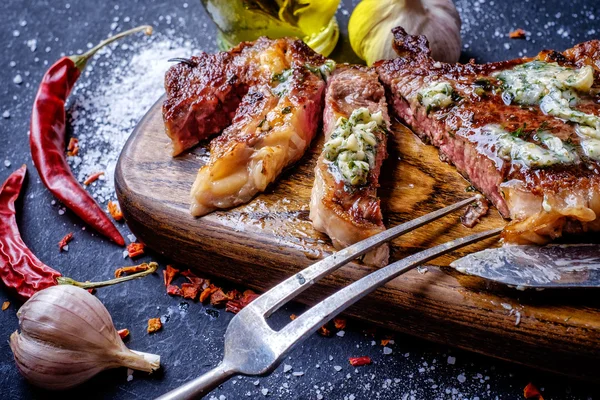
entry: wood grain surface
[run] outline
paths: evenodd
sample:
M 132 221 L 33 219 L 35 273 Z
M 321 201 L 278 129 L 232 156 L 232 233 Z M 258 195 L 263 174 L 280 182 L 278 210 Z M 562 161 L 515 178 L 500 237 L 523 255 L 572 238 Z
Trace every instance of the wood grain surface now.
M 323 138 L 318 139 L 301 161 L 282 175 L 278 181 L 248 204 L 226 211 L 219 211 L 197 219 L 189 214 L 189 192 L 197 171 L 208 159 L 207 142 L 178 158 L 170 157 L 160 109 L 161 99 L 147 114 L 130 137 L 119 159 L 115 177 L 118 197 L 129 227 L 147 246 L 173 260 L 202 272 L 263 291 L 332 252 L 333 248 L 326 236 L 314 230 L 308 216 L 309 199 L 313 181 L 313 169 Z M 456 257 L 497 244 L 494 238 L 486 242 L 468 247 L 435 260 L 426 272 L 412 271 L 390 282 L 349 309 L 347 314 L 375 324 L 430 340 L 539 368 L 599 382 L 598 367 L 600 360 L 600 303 L 594 291 L 520 291 L 495 285 L 478 278 L 464 276 L 445 266 Z M 401 124 L 394 124 L 394 134 L 389 143 L 389 156 L 382 168 L 380 195 L 386 226 L 393 226 L 470 196 L 466 189 L 469 185 L 452 167 L 440 161 L 435 147 L 425 145 Z M 391 261 L 454 238 L 500 226 L 505 223 L 494 208 L 473 230 L 461 226 L 458 212 L 392 241 Z M 318 282 L 297 300 L 313 305 L 328 294 L 371 272 L 373 268 L 353 262 Z

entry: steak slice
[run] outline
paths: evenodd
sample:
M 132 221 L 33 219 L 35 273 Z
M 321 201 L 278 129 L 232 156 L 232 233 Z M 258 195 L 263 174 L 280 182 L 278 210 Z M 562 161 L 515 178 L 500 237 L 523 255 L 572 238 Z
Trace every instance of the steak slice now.
M 201 141 L 219 133 L 230 125 L 241 102 L 252 86 L 259 84 L 270 84 L 274 75 L 289 66 L 293 59 L 301 63 L 323 64 L 324 59 L 299 41 L 287 38 L 272 40 L 262 37 L 253 42 L 244 42 L 229 51 L 212 54 L 203 53 L 190 59 L 194 67 L 184 63 L 174 65 L 165 73 L 165 88 L 167 97 L 163 104 L 163 116 L 166 132 L 172 141 L 172 152 L 175 156 L 197 144 Z
M 247 64 L 250 57 L 236 57 L 232 63 L 239 63 L 240 79 L 248 85 L 248 92 L 242 97 L 230 125 L 210 145 L 210 157 L 208 163 L 200 169 L 191 191 L 191 213 L 195 216 L 200 216 L 217 209 L 229 208 L 249 201 L 254 195 L 265 190 L 268 185 L 275 180 L 284 169 L 300 159 L 308 148 L 317 131 L 321 118 L 325 80 L 334 68 L 334 63 L 316 54 L 301 41 L 288 39 L 269 40 L 261 37 L 254 45 L 243 50 L 242 54 L 251 49 L 255 51 L 253 63 Z
M 600 41 L 586 42 L 564 52 L 544 51 L 535 57 L 479 65 L 474 63 L 450 65 L 431 60 L 427 39 L 423 36 L 411 36 L 399 27 L 394 29 L 394 47 L 399 57 L 393 60 L 377 62 L 375 67 L 386 88 L 395 113 L 424 141 L 439 148 L 441 158 L 449 162 L 492 202 L 504 217 L 512 219 L 503 232 L 505 242 L 528 243 L 545 243 L 566 233 L 580 233 L 600 230 L 600 168 L 600 99 L 599 95 Z
M 330 237 L 335 248 L 340 249 L 385 230 L 377 191 L 381 166 L 387 155 L 386 145 L 389 122 L 385 92 L 374 70 L 361 67 L 344 66 L 337 69 L 329 79 L 326 91 L 323 124 L 326 143 L 315 167 L 315 179 L 311 194 L 310 209 L 310 218 L 315 229 L 325 233 Z M 380 124 L 373 124 L 372 134 L 376 143 L 365 149 L 357 148 L 353 154 L 371 152 L 372 156 L 360 154 L 360 158 L 369 166 L 367 173 L 358 177 L 359 182 L 350 183 L 344 174 L 352 176 L 352 171 L 345 167 L 344 152 L 351 151 L 357 136 L 360 143 L 362 131 L 357 129 L 365 124 L 359 124 L 352 128 L 344 126 L 360 116 L 360 122 L 366 122 L 364 116 L 370 116 L 375 114 L 379 115 Z M 389 246 L 385 244 L 364 255 L 363 261 L 371 265 L 382 266 L 387 264 L 389 253 Z

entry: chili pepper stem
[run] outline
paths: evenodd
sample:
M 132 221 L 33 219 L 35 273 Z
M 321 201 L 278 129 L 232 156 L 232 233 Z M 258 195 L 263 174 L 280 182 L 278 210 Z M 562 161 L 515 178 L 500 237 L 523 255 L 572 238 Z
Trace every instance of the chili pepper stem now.
M 125 36 L 138 32 L 143 31 L 147 35 L 151 35 L 153 30 L 152 26 L 148 25 L 143 25 L 117 34 L 111 37 L 104 40 L 97 45 L 81 55 L 73 55 L 68 57 L 75 65 L 79 71 L 82 71 L 85 67 L 90 58 L 95 55 L 97 51 L 109 44 Z
M 130 280 L 139 278 L 153 273 L 158 269 L 158 264 L 155 262 L 150 262 L 148 265 L 148 269 L 144 271 L 127 276 L 99 282 L 79 282 L 67 277 L 57 277 L 56 280 L 59 285 L 71 285 L 79 287 L 85 289 L 90 289 L 103 287 L 113 285 Z

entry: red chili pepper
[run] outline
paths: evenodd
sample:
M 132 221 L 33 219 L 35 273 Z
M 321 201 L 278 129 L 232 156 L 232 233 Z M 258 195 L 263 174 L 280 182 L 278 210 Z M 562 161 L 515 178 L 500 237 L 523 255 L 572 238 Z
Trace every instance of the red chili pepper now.
M 35 292 L 57 284 L 56 278 L 62 275 L 43 263 L 31 252 L 22 240 L 16 220 L 15 202 L 20 193 L 26 172 L 26 166 L 24 165 L 7 178 L 0 191 L 0 276 L 5 285 L 15 291 L 24 299 L 31 297 Z
M 362 357 L 353 357 L 349 358 L 349 361 L 352 366 L 361 366 L 371 364 L 371 360 L 369 356 L 364 356 Z
M 158 267 L 156 263 L 152 262 L 142 271 L 132 275 L 102 282 L 79 282 L 63 276 L 57 271 L 46 265 L 36 257 L 22 240 L 16 220 L 15 202 L 21 191 L 26 172 L 26 166 L 24 165 L 9 176 L 0 189 L 0 278 L 7 287 L 13 290 L 24 300 L 28 299 L 35 293 L 48 287 L 60 284 L 69 284 L 81 287 L 85 289 L 106 286 L 144 276 L 155 272 Z
M 84 221 L 100 233 L 122 246 L 125 244 L 124 239 L 111 221 L 90 195 L 79 184 L 68 166 L 64 150 L 66 131 L 65 127 L 66 115 L 65 106 L 66 100 L 87 62 L 99 49 L 124 36 L 144 30 L 147 34 L 151 33 L 151 26 L 142 26 L 118 34 L 102 42 L 82 55 L 63 57 L 50 67 L 43 78 L 34 102 L 30 127 L 30 145 L 33 161 L 44 184 L 55 196 Z

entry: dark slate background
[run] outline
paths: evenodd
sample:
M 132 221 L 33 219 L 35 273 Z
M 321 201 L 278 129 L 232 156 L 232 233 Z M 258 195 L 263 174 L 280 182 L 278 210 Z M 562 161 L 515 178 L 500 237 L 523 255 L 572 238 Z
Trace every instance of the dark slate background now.
M 43 61 L 53 62 L 65 51 L 68 55 L 107 34 L 114 17 L 130 16 L 129 26 L 150 22 L 159 31 L 167 27 L 164 16 L 170 15 L 177 24 L 169 26 L 203 50 L 214 51 L 214 31 L 209 22 L 210 41 L 198 34 L 201 25 L 208 21 L 199 1 L 115 0 L 98 1 L 88 0 L 5 0 L 0 3 L 2 52 L 0 74 L 0 114 L 9 110 L 10 118 L 0 118 L 0 181 L 24 162 L 29 166 L 29 176 L 19 208 L 19 224 L 24 240 L 44 262 L 75 278 L 97 280 L 108 278 L 116 267 L 128 264 L 122 257 L 122 249 L 86 231 L 81 231 L 81 222 L 69 212 L 59 217 L 51 203 L 52 197 L 41 184 L 31 162 L 27 142 L 28 121 L 34 92 L 45 69 Z M 531 381 L 543 389 L 545 399 L 578 399 L 599 398 L 600 387 L 453 349 L 450 345 L 434 345 L 409 336 L 396 335 L 392 355 L 384 355 L 379 341 L 386 332 L 379 332 L 375 339 L 363 332 L 367 327 L 350 321 L 343 337 L 326 338 L 314 335 L 292 352 L 285 363 L 304 376 L 283 373 L 283 365 L 268 377 L 236 377 L 212 393 L 216 399 L 263 398 L 262 389 L 268 389 L 267 397 L 300 399 L 376 399 L 520 399 L 524 385 Z M 160 275 L 101 290 L 97 294 L 109 310 L 118 328 L 127 327 L 131 330 L 130 348 L 162 355 L 163 372 L 152 376 L 136 373 L 132 382 L 126 382 L 126 370 L 119 369 L 103 373 L 78 389 L 60 395 L 64 398 L 152 398 L 197 376 L 217 363 L 222 353 L 223 335 L 232 314 L 196 303 L 166 296 Z M 463 20 L 463 60 L 491 61 L 534 54 L 544 48 L 564 49 L 576 43 L 600 36 L 600 4 L 596 1 L 551 1 L 459 0 L 457 4 Z M 19 303 L 0 286 L 0 302 L 11 300 L 10 308 L 0 314 L 0 399 L 47 398 L 55 395 L 29 386 L 17 373 L 7 341 L 10 334 L 17 329 L 16 311 Z M 145 332 L 147 318 L 167 315 L 164 329 L 153 336 Z M 68 253 L 58 253 L 57 241 L 71 229 L 79 232 Z M 347 363 L 347 357 L 369 355 L 374 361 L 373 365 L 353 369 Z M 273 316 L 277 325 L 285 323 L 291 313 L 301 313 L 302 307 L 292 305 Z M 531 32 L 527 40 L 509 40 L 506 33 L 518 27 Z M 343 28 L 355 1 L 345 1 L 337 15 Z M 353 60 L 339 55 L 350 48 L 344 39 L 333 56 L 340 60 Z M 30 38 L 38 38 L 38 50 L 34 55 L 24 43 Z M 25 81 L 19 86 L 12 81 L 19 73 Z M 449 356 L 456 358 L 455 365 L 447 362 Z M 12 163 L 10 167 L 3 166 L 6 159 Z M 335 371 L 334 366 L 342 366 L 342 371 Z M 129 233 L 123 224 L 122 232 Z

